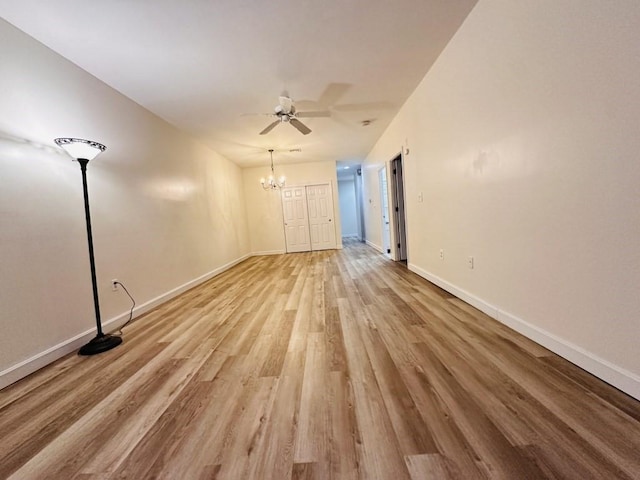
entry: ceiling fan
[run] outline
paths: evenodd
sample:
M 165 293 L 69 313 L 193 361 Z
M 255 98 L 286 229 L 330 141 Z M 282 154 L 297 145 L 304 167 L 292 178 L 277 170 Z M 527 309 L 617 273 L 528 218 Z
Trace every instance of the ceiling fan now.
M 300 132 L 304 135 L 311 133 L 311 129 L 310 129 L 298 119 L 301 118 L 324 117 L 330 116 L 330 112 L 326 111 L 326 112 L 319 111 L 315 112 L 297 112 L 293 100 L 287 96 L 279 96 L 279 103 L 274 109 L 274 113 L 266 114 L 265 115 L 276 117 L 276 120 L 274 121 L 261 131 L 259 135 L 264 135 L 268 133 L 280 123 L 289 123 Z

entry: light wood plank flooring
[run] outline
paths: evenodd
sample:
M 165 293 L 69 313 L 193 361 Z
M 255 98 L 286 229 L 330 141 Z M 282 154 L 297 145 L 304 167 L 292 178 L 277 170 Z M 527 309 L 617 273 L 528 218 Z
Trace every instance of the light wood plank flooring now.
M 640 478 L 640 403 L 605 384 L 361 244 L 350 242 L 344 250 L 252 258 L 135 321 L 125 329 L 123 346 L 92 358 L 70 355 L 0 392 L 0 478 L 27 479 L 359 479 L 636 479 Z

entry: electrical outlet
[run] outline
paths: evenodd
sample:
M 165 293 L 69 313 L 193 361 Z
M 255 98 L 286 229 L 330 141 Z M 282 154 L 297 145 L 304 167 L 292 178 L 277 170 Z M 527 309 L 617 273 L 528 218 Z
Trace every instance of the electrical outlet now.
M 473 269 L 474 267 L 474 258 L 473 256 L 469 256 L 468 259 L 468 265 L 469 269 Z
M 444 250 L 442 249 L 440 249 L 439 254 L 440 260 L 444 260 Z
M 120 282 L 116 279 L 112 279 L 111 282 L 111 287 L 112 291 L 117 291 L 118 287 L 118 282 Z

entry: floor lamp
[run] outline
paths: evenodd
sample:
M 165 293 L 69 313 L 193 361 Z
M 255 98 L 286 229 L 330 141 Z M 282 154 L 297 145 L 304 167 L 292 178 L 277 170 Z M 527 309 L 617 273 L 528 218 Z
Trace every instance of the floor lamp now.
M 84 202 L 89 253 L 96 322 L 97 334 L 90 342 L 81 347 L 78 353 L 81 355 L 93 355 L 107 351 L 117 346 L 123 342 L 121 337 L 102 333 L 102 329 L 99 306 L 95 264 L 87 184 L 86 171 L 88 162 L 107 149 L 104 145 L 92 141 L 74 138 L 56 138 L 55 143 L 67 151 L 80 164 L 83 184 Z

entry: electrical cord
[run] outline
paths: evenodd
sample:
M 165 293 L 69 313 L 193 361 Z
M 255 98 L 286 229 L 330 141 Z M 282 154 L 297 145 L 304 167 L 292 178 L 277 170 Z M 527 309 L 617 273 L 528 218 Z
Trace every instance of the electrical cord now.
M 118 329 L 118 333 L 122 336 L 123 335 L 123 331 L 122 330 L 132 322 L 133 316 L 133 311 L 136 304 L 135 300 L 134 299 L 128 291 L 124 284 L 123 284 L 119 281 L 114 281 L 113 284 L 116 285 L 120 285 L 124 290 L 132 302 L 132 305 L 130 310 L 129 319 Z

